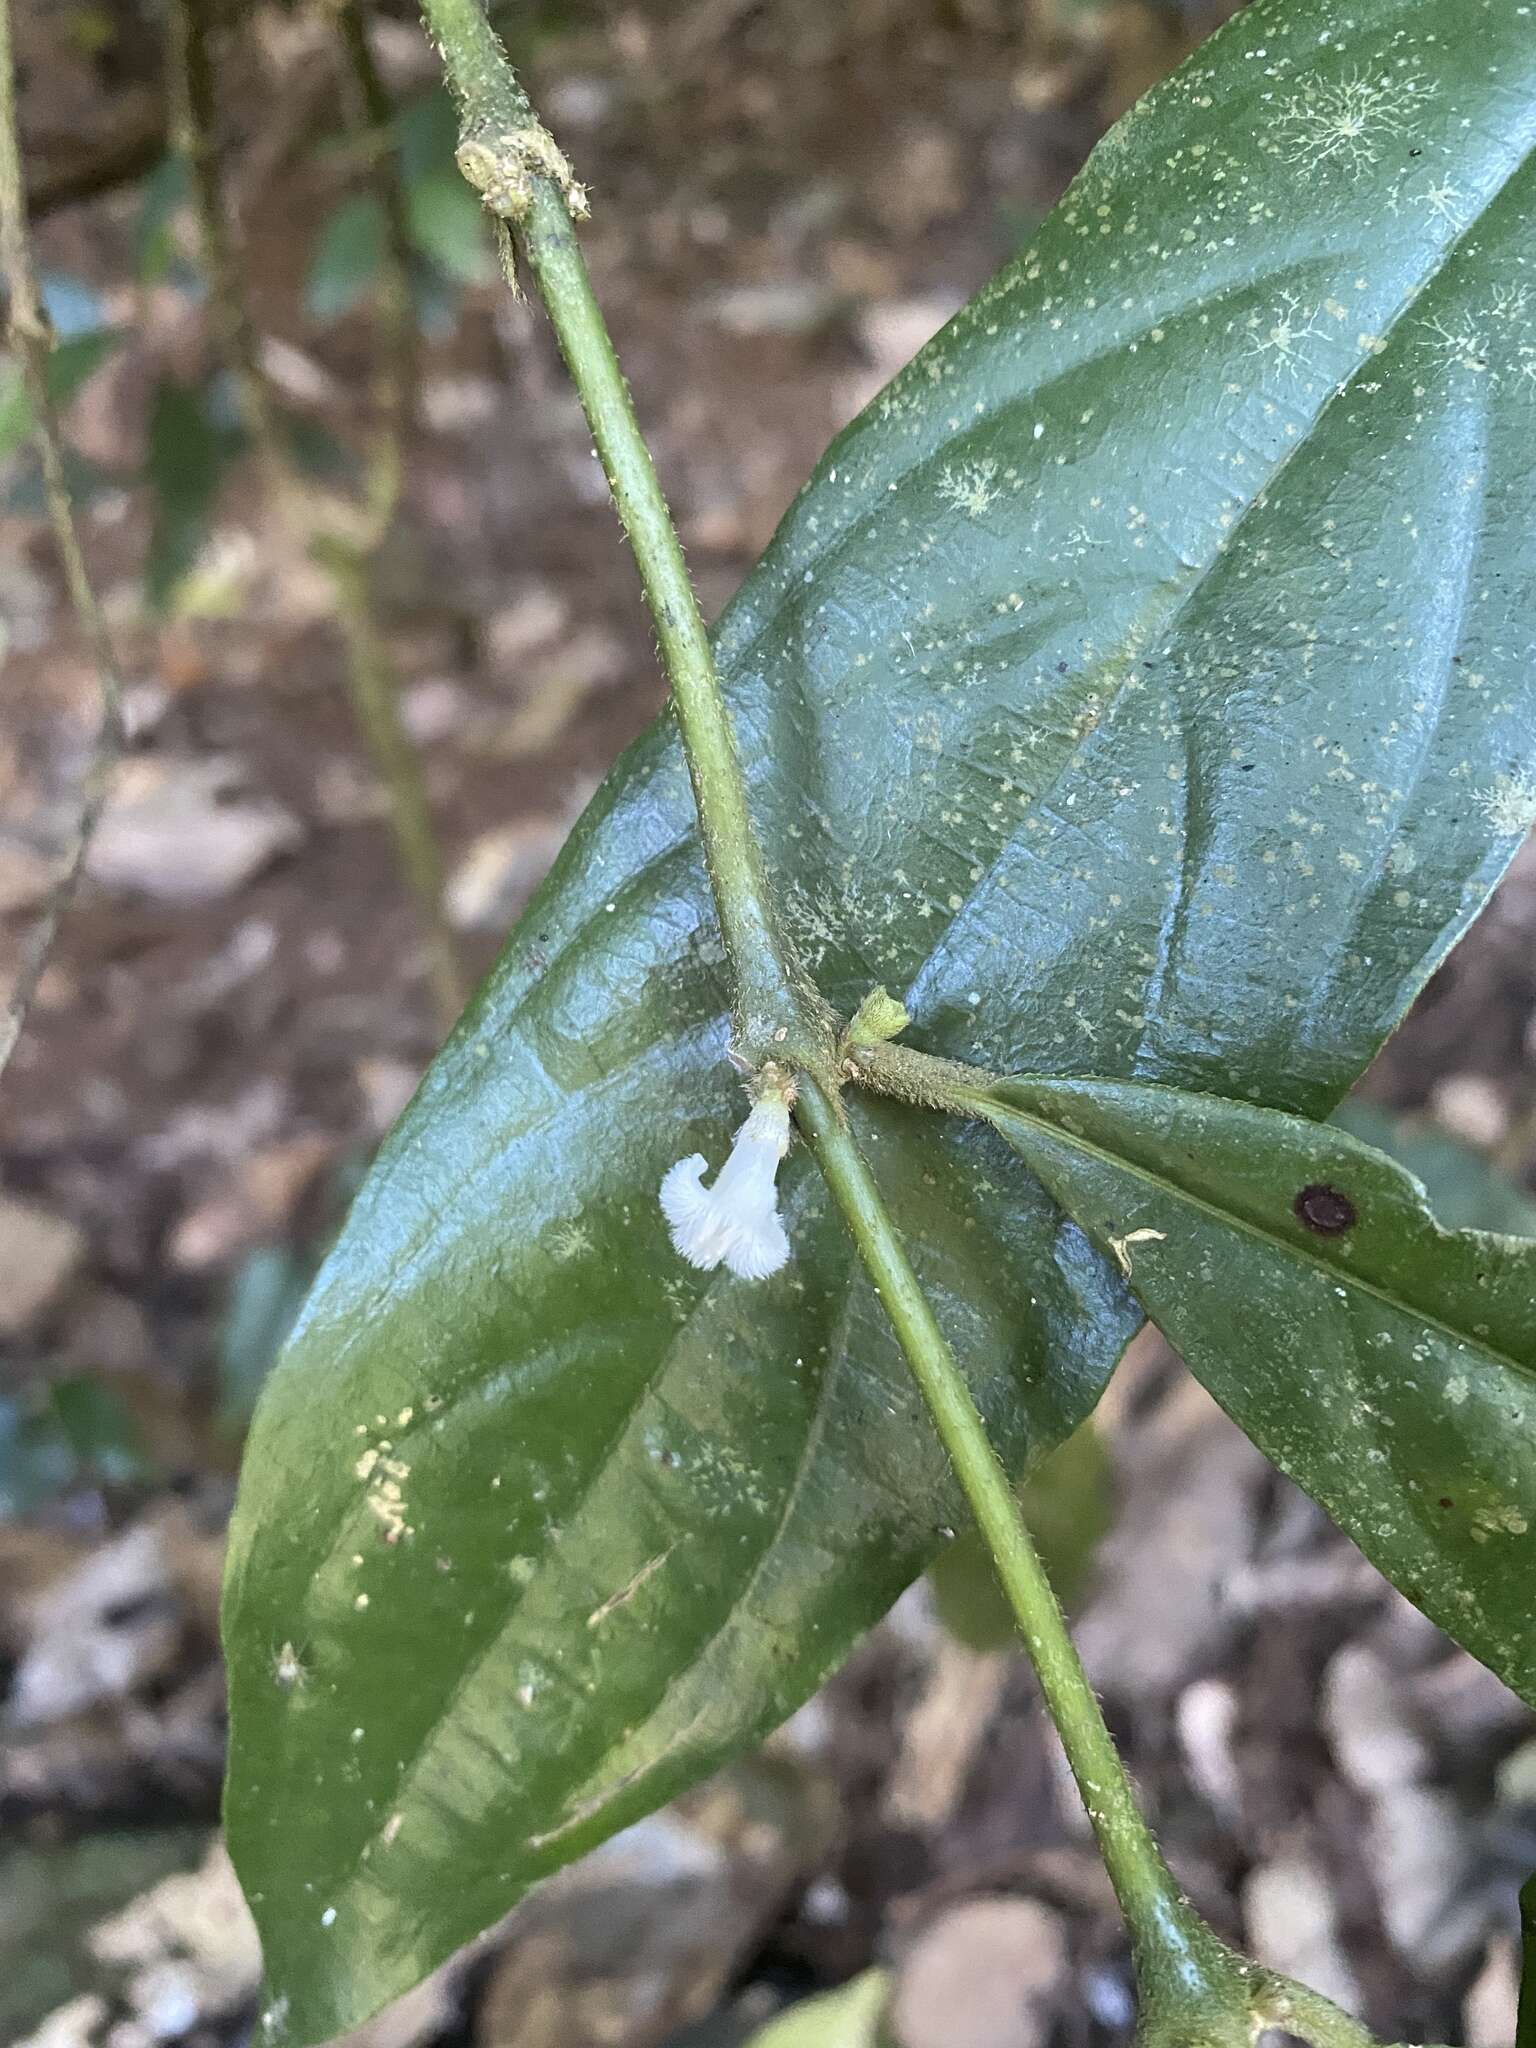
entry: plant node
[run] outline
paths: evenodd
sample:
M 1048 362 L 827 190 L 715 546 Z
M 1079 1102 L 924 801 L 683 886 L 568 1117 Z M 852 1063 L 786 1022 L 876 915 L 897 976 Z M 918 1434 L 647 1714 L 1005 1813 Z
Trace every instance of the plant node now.
M 493 134 L 465 137 L 456 149 L 456 163 L 465 180 L 478 191 L 487 209 L 501 220 L 523 223 L 531 208 L 536 180 L 546 179 L 560 190 L 572 215 L 578 219 L 588 218 L 589 206 L 585 189 L 575 178 L 569 162 L 546 128 L 536 123 Z

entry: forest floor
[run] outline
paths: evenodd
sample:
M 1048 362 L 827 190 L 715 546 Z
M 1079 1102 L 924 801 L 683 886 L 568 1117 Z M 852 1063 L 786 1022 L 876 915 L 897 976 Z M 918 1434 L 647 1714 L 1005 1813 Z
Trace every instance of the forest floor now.
M 215 1836 L 223 1733 L 215 1600 L 241 1424 L 278 1328 L 370 1152 L 412 1091 L 437 1038 L 415 912 L 392 867 L 384 806 L 352 726 L 323 587 L 243 469 L 223 489 L 192 599 L 158 620 L 142 601 L 146 392 L 206 361 L 206 312 L 187 291 L 133 277 L 144 195 L 132 184 L 47 212 L 42 257 L 133 331 L 70 414 L 79 451 L 122 485 L 97 496 L 87 540 L 128 669 L 132 748 L 0 1104 L 0 2042 L 68 2048 L 246 2040 L 255 2021 L 256 1955 Z M 1019 28 L 1005 5 L 655 3 L 572 17 L 538 42 L 533 82 L 593 191 L 592 268 L 709 611 L 727 600 L 828 440 L 1027 236 L 1108 120 L 1178 56 L 1184 34 L 1135 4 L 1105 7 L 1071 43 Z M 1513 1881 L 1536 1862 L 1536 1724 L 1505 1690 L 1416 1616 L 1220 1415 L 1158 1341 L 1141 1339 L 1101 1413 L 1115 1508 L 1076 1615 L 1083 1651 L 1188 1889 L 1222 1929 L 1396 2036 L 1500 2048 L 1513 2037 Z M 920 1586 L 765 1753 L 549 1885 L 487 1945 L 368 2031 L 369 2048 L 461 2041 L 487 2048 L 727 2048 L 793 1998 L 888 1964 L 904 2048 L 1033 2048 L 1129 2040 L 1131 1982 L 1120 1924 L 1021 1659 L 960 1644 Z M 584 428 L 539 315 L 488 285 L 424 344 L 407 497 L 388 572 L 390 641 L 447 857 L 449 901 L 467 963 L 480 972 L 600 777 L 662 701 L 650 636 Z M 1482 1163 L 1536 1188 L 1536 864 L 1531 848 L 1365 1080 L 1365 1095 L 1418 1123 L 1450 1178 Z M 304 17 L 257 8 L 248 31 L 272 112 L 260 131 L 239 107 L 245 231 L 267 364 L 295 405 L 346 435 L 369 354 L 365 317 L 319 323 L 304 305 L 314 226 L 338 191 L 324 93 L 308 90 Z M 6 718 L 0 733 L 0 931 L 13 947 L 46 887 L 87 755 L 95 684 L 39 524 L 0 510 Z M 64 178 L 108 120 L 155 119 L 153 39 L 128 3 L 98 10 L 119 39 L 60 41 L 59 9 L 23 11 L 29 133 L 42 168 Z M 406 96 L 431 82 L 427 50 L 403 14 L 379 38 L 391 82 Z

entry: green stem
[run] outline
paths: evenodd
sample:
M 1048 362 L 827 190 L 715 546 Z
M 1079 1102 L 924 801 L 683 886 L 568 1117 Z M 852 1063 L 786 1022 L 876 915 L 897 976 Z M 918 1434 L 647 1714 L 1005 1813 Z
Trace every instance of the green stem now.
M 363 0 L 344 0 L 338 24 L 342 49 L 353 90 L 354 124 L 368 156 L 372 184 L 385 220 L 385 249 L 375 294 L 381 345 L 376 383 L 378 419 L 371 440 L 367 474 L 363 490 L 370 548 L 379 547 L 394 521 L 403 487 L 405 434 L 410 422 L 416 377 L 416 325 L 410 285 L 411 247 L 406 196 L 397 159 L 392 101 L 374 59 Z
M 827 1015 L 800 970 L 774 906 L 759 841 L 748 807 L 745 780 L 707 634 L 673 524 L 572 226 L 569 200 L 577 193 L 564 160 L 538 123 L 485 17 L 480 0 L 423 0 L 423 12 L 463 108 L 461 166 L 513 232 L 539 290 L 582 403 L 623 526 L 629 536 L 658 636 L 694 789 L 703 845 L 736 988 L 738 1049 L 755 1065 L 772 1056 L 832 1076 Z
M 54 339 L 40 299 L 29 236 L 26 196 L 21 163 L 9 0 L 0 0 L 0 261 L 9 300 L 9 335 L 19 360 L 40 459 L 47 510 L 73 610 L 93 653 L 101 705 L 99 724 L 68 855 L 27 944 L 0 1029 L 0 1074 L 8 1066 L 60 924 L 78 887 L 95 827 L 105 806 L 114 767 L 123 743 L 122 683 L 110 637 L 84 561 L 65 464 L 63 444 L 48 378 Z
M 238 390 L 241 410 L 270 493 L 290 511 L 298 494 L 284 451 L 261 365 L 258 342 L 241 285 L 225 204 L 216 143 L 216 86 L 205 0 L 171 0 L 167 18 L 167 92 L 177 146 L 186 162 L 201 256 L 206 274 L 210 315 L 221 356 Z
M 1008 1479 L 963 1375 L 906 1255 L 876 1182 L 848 1127 L 817 1083 L 802 1083 L 796 1111 L 909 1362 L 1012 1607 L 1143 1965 L 1188 1996 L 1211 1997 L 1230 1989 L 1231 1958 L 1182 1898 L 1139 1808 Z

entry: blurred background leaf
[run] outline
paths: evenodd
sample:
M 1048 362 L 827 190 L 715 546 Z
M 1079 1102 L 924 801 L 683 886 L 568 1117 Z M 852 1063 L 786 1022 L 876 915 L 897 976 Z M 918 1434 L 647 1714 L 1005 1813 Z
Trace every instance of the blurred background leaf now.
M 469 286 L 487 283 L 495 275 L 489 224 L 480 200 L 455 169 L 448 168 L 411 181 L 407 188 L 407 210 L 410 233 L 417 249 L 451 279 Z
M 177 266 L 176 220 L 190 192 L 186 160 L 178 153 L 168 153 L 141 183 L 141 202 L 134 243 L 135 265 L 139 281 L 147 286 L 163 282 L 179 267 L 178 282 L 197 283 L 196 276 L 189 266 Z
M 888 1970 L 872 1967 L 835 1990 L 797 2003 L 751 2036 L 746 2048 L 879 2048 L 885 2037 L 881 2022 L 890 1997 L 891 1981 Z
M 372 292 L 385 256 L 387 227 L 383 206 L 376 195 L 366 191 L 346 197 L 329 216 L 320 232 L 306 282 L 305 303 L 310 316 L 322 322 L 334 321 L 357 308 Z
M 103 327 L 81 331 L 56 343 L 49 364 L 49 390 L 55 407 L 62 410 L 123 340 L 122 329 Z M 22 451 L 34 427 L 32 409 L 25 390 L 19 364 L 8 357 L 0 368 L 0 463 L 8 462 Z
M 1340 1107 L 1331 1120 L 1346 1132 L 1392 1157 L 1423 1183 L 1435 1216 L 1445 1229 L 1478 1229 L 1536 1238 L 1536 1201 L 1484 1154 L 1446 1131 L 1423 1120 L 1388 1110 L 1367 1100 L 1350 1100 Z
M 234 447 L 234 434 L 214 419 L 208 386 L 185 385 L 168 376 L 158 383 L 150 407 L 146 476 L 155 509 L 145 573 L 146 596 L 153 609 L 163 612 L 170 609 L 177 590 L 207 539 L 216 503 Z
M 1044 1461 L 1019 1492 L 1025 1515 L 1059 1599 L 1071 1609 L 1088 1589 L 1098 1548 L 1113 1523 L 1113 1476 L 1109 1457 L 1092 1417 Z M 978 1531 L 964 1529 L 930 1567 L 928 1576 L 939 1618 L 962 1645 L 980 1652 L 1011 1648 L 1017 1642 L 1017 1626 Z

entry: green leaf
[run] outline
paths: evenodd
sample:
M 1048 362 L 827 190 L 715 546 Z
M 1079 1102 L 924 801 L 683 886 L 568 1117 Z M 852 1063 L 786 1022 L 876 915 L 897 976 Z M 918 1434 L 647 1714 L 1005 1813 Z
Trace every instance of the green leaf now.
M 48 362 L 48 386 L 54 405 L 62 410 L 121 342 L 122 329 L 99 328 L 56 341 Z M 0 364 L 0 462 L 10 461 L 27 442 L 34 428 L 33 410 L 26 394 L 19 365 L 12 359 Z
M 459 137 L 457 110 L 446 87 L 440 84 L 420 96 L 397 116 L 396 126 L 401 174 L 409 185 L 428 176 L 453 169 Z
M 56 1417 L 34 1399 L 0 1393 L 0 1522 L 31 1514 L 70 1485 L 78 1474 L 77 1461 Z
M 154 1465 L 148 1456 L 141 1431 L 131 1411 L 117 1390 L 96 1378 L 72 1376 L 51 1383 L 49 1390 L 50 1406 L 66 1444 L 81 1468 L 107 1484 L 126 1485 L 143 1482 L 154 1475 Z
M 206 393 L 168 378 L 160 381 L 151 403 L 146 477 L 153 500 L 153 524 L 145 572 L 146 595 L 154 610 L 167 609 L 208 535 L 230 448 L 230 435 L 213 420 Z
M 1411 1601 L 1536 1705 L 1536 1639 L 1529 1592 L 1536 1569 L 1536 1241 L 1479 1231 L 1445 1232 L 1430 1214 L 1422 1184 L 1397 1164 L 1337 1129 L 1245 1104 L 1161 1087 L 1087 1080 L 1007 1080 L 991 1090 L 994 1123 L 1077 1222 L 1121 1265 L 1143 1306 L 1221 1405 L 1268 1456 L 1307 1490 Z
M 230 1431 L 243 1430 L 250 1418 L 258 1393 L 299 1313 L 314 1266 L 286 1246 L 263 1246 L 249 1253 L 232 1275 L 218 1354 L 218 1425 Z
M 387 247 L 387 224 L 383 206 L 375 194 L 365 192 L 347 198 L 330 213 L 321 230 L 306 282 L 305 301 L 310 316 L 322 322 L 335 321 L 359 306 L 374 288 Z
M 1326 1114 L 1474 914 L 1518 842 L 1536 786 L 1536 676 L 1529 659 L 1536 397 L 1518 317 L 1533 190 L 1536 46 L 1517 0 L 1470 0 L 1454 39 L 1435 0 L 1257 0 L 1113 134 L 1037 238 L 834 445 L 716 633 L 768 859 L 810 969 L 844 1015 L 880 982 L 912 1013 L 915 1044 L 1006 1071 L 1098 1070 Z M 670 1252 L 654 1193 L 668 1164 L 697 1148 L 719 1161 L 744 1104 L 728 1073 L 719 942 L 673 727 L 663 720 L 612 774 L 376 1165 L 257 1409 L 231 1541 L 226 1627 L 233 1705 L 228 1831 L 292 2037 L 313 2042 L 360 2020 L 502 1912 L 523 1887 L 698 1778 L 793 1710 L 960 1519 L 956 1499 L 876 1304 L 803 1158 L 785 1164 L 793 1263 L 759 1286 L 695 1275 Z M 858 1104 L 852 1116 L 1015 1474 L 1083 1419 L 1140 1314 L 1120 1275 L 994 1135 L 898 1106 Z M 304 1644 L 308 1683 L 274 1682 L 273 1644 Z
M 408 230 L 417 249 L 453 281 L 467 285 L 485 284 L 495 275 L 488 219 L 478 196 L 454 169 L 448 168 L 409 182 L 406 193 Z
M 24 1395 L 0 1397 L 0 1521 L 32 1513 L 83 1480 L 112 1485 L 135 1485 L 155 1476 L 137 1422 L 117 1390 L 86 1377 L 68 1377 L 29 1390 Z
M 1332 1121 L 1353 1136 L 1396 1159 L 1424 1185 L 1436 1216 L 1444 1228 L 1494 1231 L 1536 1238 L 1536 1201 L 1473 1146 L 1420 1119 L 1387 1111 L 1372 1102 L 1351 1098 L 1336 1111 Z
M 168 152 L 143 181 L 140 213 L 135 236 L 135 268 L 140 282 L 147 285 L 162 283 L 171 271 L 177 252 L 175 234 L 175 220 L 190 196 L 190 174 L 185 156 L 178 151 Z
M 833 1991 L 801 2001 L 751 2035 L 745 2048 L 877 2048 L 882 2038 L 881 2024 L 891 1993 L 890 1971 L 872 1967 Z

